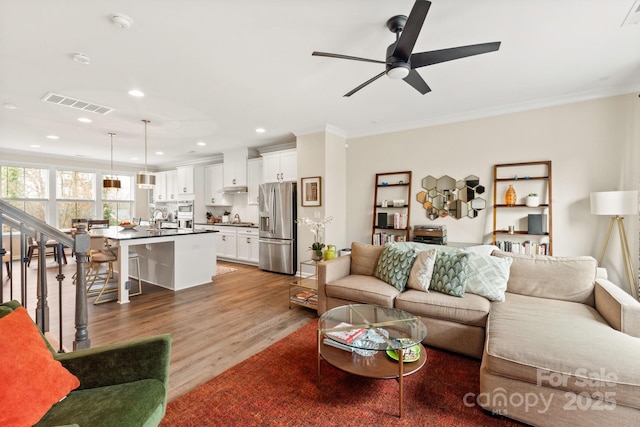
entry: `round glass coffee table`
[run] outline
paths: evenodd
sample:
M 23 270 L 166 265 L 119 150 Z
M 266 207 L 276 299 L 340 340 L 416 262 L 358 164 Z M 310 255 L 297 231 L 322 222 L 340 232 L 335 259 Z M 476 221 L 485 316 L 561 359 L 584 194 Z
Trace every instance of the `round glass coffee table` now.
M 322 358 L 331 365 L 343 371 L 360 376 L 378 379 L 397 379 L 399 383 L 399 416 L 402 417 L 403 407 L 403 378 L 419 370 L 427 360 L 426 350 L 421 343 L 427 335 L 427 329 L 419 317 L 399 309 L 365 304 L 357 304 L 337 307 L 327 311 L 318 320 L 318 388 L 320 384 Z

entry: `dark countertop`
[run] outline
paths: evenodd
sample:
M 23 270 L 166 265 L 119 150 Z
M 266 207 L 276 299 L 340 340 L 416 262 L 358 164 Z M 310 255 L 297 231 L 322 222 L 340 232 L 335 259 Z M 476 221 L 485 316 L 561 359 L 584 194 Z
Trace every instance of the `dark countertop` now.
M 125 229 L 120 226 L 110 226 L 112 227 L 99 229 L 97 228 L 91 230 L 89 234 L 93 236 L 103 236 L 113 240 L 125 240 L 146 238 L 153 237 L 178 236 L 182 236 L 218 232 L 211 230 L 202 230 L 180 229 L 173 228 L 159 229 L 153 229 L 147 226 L 138 226 L 133 229 Z
M 231 223 L 212 223 L 200 222 L 196 222 L 195 225 L 222 226 L 237 227 L 254 228 L 258 228 L 258 225 L 254 223 L 235 223 L 237 224 Z

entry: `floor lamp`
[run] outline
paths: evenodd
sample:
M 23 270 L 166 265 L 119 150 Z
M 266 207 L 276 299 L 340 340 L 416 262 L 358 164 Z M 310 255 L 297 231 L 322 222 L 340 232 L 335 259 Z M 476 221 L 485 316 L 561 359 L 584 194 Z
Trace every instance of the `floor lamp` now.
M 591 213 L 595 215 L 609 215 L 611 217 L 603 248 L 598 262 L 601 267 L 604 258 L 610 237 L 615 223 L 617 227 L 620 239 L 626 277 L 630 295 L 635 297 L 638 290 L 638 275 L 633 269 L 633 264 L 629 248 L 623 221 L 623 215 L 638 215 L 638 191 L 610 191 L 608 192 L 593 192 L 590 196 Z

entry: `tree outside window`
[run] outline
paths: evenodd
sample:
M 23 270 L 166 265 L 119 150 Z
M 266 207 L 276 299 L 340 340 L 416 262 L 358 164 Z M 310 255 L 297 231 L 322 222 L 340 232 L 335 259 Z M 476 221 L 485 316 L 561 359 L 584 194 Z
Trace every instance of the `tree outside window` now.
M 121 181 L 121 189 L 102 189 L 103 210 L 103 214 L 102 218 L 109 220 L 110 225 L 116 225 L 123 221 L 131 221 L 133 216 L 133 177 L 128 175 L 119 175 L 115 178 Z
M 0 197 L 13 206 L 24 211 L 42 221 L 46 221 L 46 216 L 48 201 L 48 169 L 7 166 L 0 166 Z M 3 226 L 3 231 L 8 231 L 7 227 Z
M 78 171 L 64 171 L 58 170 L 56 173 L 56 198 L 58 217 L 58 227 L 63 228 L 70 228 L 73 219 L 78 218 L 93 218 L 95 214 L 95 173 L 82 172 Z

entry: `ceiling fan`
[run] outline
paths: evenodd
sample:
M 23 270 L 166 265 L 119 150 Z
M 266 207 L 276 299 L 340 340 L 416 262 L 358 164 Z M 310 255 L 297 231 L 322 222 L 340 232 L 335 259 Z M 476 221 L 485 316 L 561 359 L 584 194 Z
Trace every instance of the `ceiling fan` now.
M 391 17 L 386 24 L 387 28 L 396 35 L 396 41 L 388 46 L 385 61 L 357 57 L 338 54 L 314 51 L 311 55 L 385 64 L 385 70 L 347 93 L 343 96 L 348 97 L 386 74 L 390 79 L 402 79 L 422 94 L 430 92 L 430 88 L 416 70 L 417 68 L 498 50 L 501 42 L 484 43 L 417 53 L 412 53 L 412 51 L 431 5 L 431 1 L 416 0 L 409 16 L 399 15 Z

